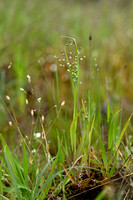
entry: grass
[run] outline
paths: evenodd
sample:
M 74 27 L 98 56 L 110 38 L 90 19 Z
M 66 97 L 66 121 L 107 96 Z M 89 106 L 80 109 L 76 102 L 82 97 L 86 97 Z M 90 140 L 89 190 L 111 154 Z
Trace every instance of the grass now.
M 105 0 L 100 3 L 63 3 L 59 0 L 54 4 L 50 1 L 45 1 L 45 7 L 35 0 L 31 3 L 25 1 L 21 2 L 13 0 L 14 10 L 10 2 L 0 3 L 1 15 L 4 20 L 2 21 L 0 42 L 1 44 L 1 91 L 0 95 L 1 103 L 0 107 L 1 123 L 1 129 L 0 139 L 1 143 L 0 158 L 0 199 L 62 199 L 87 198 L 88 195 L 91 199 L 116 199 L 131 198 L 132 176 L 132 103 L 130 106 L 130 101 L 132 101 L 132 61 L 131 56 L 132 48 L 130 44 L 132 40 L 131 36 L 132 28 L 132 23 L 130 19 L 126 23 L 127 31 L 123 33 L 124 29 L 123 22 L 127 17 L 124 11 L 128 10 L 129 15 L 132 15 L 131 9 L 133 5 L 129 3 L 124 9 L 122 5 L 108 4 Z M 108 14 L 110 6 L 112 6 L 112 15 Z M 65 36 L 59 37 L 63 35 L 73 35 L 73 37 Z M 3 8 L 6 4 L 6 14 Z M 87 7 L 90 11 L 85 13 Z M 120 98 L 124 99 L 120 104 Z M 67 11 L 63 10 L 65 5 Z M 99 9 L 99 14 L 95 11 Z M 62 18 L 58 16 L 62 14 Z M 103 26 L 99 26 L 100 22 Z M 56 54 L 55 59 L 53 54 Z
M 73 43 L 75 51 L 75 56 L 74 61 L 70 61 L 70 55 L 68 59 L 66 48 L 65 52 L 68 71 L 70 74 L 73 97 L 73 115 L 69 130 L 69 135 L 67 138 L 65 134 L 61 135 L 61 129 L 56 128 L 57 138 L 57 143 L 58 141 L 56 156 L 52 158 L 49 149 L 47 138 L 43 124 L 40 117 L 40 113 L 41 105 L 38 112 L 33 131 L 36 130 L 39 120 L 42 128 L 42 136 L 41 140 L 31 142 L 27 135 L 22 132 L 17 121 L 13 108 L 12 103 L 10 103 L 12 110 L 14 123 L 20 134 L 22 142 L 22 162 L 14 159 L 2 135 L 0 135 L 3 148 L 2 152 L 1 152 L 5 159 L 2 158 L 1 166 L 5 169 L 4 174 L 0 174 L 3 180 L 6 173 L 10 176 L 7 179 L 10 185 L 6 187 L 5 180 L 1 182 L 1 197 L 4 197 L 2 192 L 6 192 L 6 198 L 31 199 L 42 199 L 55 197 L 55 198 L 63 192 L 62 198 L 65 199 L 69 197 L 65 191 L 66 185 L 72 183 L 73 185 L 78 186 L 79 178 L 77 174 L 81 174 L 81 169 L 85 169 L 84 173 L 87 177 L 81 181 L 81 186 L 85 180 L 89 182 L 82 188 L 86 188 L 91 180 L 92 169 L 95 177 L 95 173 L 99 171 L 99 176 L 101 180 L 95 180 L 97 184 L 93 183 L 92 187 L 99 186 L 98 182 L 105 184 L 114 176 L 118 175 L 117 168 L 121 158 L 123 160 L 121 167 L 125 166 L 128 170 L 126 175 L 132 175 L 131 170 L 131 161 L 129 158 L 131 155 L 130 149 L 126 152 L 127 160 L 121 146 L 122 139 L 131 120 L 132 113 L 122 129 L 121 127 L 121 118 L 119 118 L 120 109 L 116 113 L 112 113 L 110 104 L 108 101 L 106 122 L 108 125 L 108 140 L 106 148 L 102 137 L 101 128 L 99 129 L 101 121 L 101 115 L 100 110 L 95 111 L 95 106 L 93 106 L 91 98 L 92 98 L 91 94 L 88 90 L 88 107 L 82 99 L 81 104 L 80 104 L 78 96 L 79 86 L 79 54 L 77 45 L 75 39 L 71 38 L 66 38 L 70 40 L 70 45 Z M 61 121 L 63 117 L 62 109 L 65 104 L 65 101 L 63 101 L 55 114 L 57 115 L 50 128 L 53 129 L 55 121 L 57 120 Z M 45 163 L 47 162 L 43 168 L 38 163 L 39 159 L 37 155 L 41 153 L 41 147 L 43 147 L 45 159 Z M 56 71 L 55 79 L 58 87 L 58 75 Z M 36 150 L 34 154 L 32 150 L 34 144 Z M 34 118 L 34 111 L 31 111 L 31 114 Z M 107 194 L 106 190 L 100 194 Z M 7 97 L 8 101 L 12 100 L 8 97 Z M 98 138 L 94 142 L 93 138 Z M 95 142 L 97 142 L 97 147 L 95 147 Z M 97 152 L 101 152 L 101 157 Z M 101 102 L 95 102 L 99 105 Z M 59 99 L 59 91 L 57 97 Z M 80 131 L 82 133 L 79 138 Z M 42 170 L 40 173 L 40 166 Z M 124 143 L 123 144 L 126 151 Z

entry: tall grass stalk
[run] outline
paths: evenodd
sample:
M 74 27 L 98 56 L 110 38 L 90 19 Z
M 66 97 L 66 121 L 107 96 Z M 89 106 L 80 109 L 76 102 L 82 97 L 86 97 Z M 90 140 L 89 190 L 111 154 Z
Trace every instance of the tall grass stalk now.
M 71 64 L 68 65 L 71 79 L 72 90 L 73 92 L 74 104 L 73 115 L 73 119 L 70 130 L 71 146 L 72 146 L 73 156 L 75 155 L 76 151 L 76 137 L 77 125 L 78 105 L 78 101 L 79 85 L 79 52 L 77 46 L 76 40 L 73 38 L 65 36 L 62 36 L 68 38 L 66 39 L 72 40 L 72 41 L 74 45 L 76 56 L 75 55 L 76 60 L 76 64 L 75 68 L 76 68 L 75 72 L 75 76 L 73 76 L 71 68 Z M 69 64 L 69 59 L 67 55 L 66 49 L 65 48 L 65 53 L 67 61 Z

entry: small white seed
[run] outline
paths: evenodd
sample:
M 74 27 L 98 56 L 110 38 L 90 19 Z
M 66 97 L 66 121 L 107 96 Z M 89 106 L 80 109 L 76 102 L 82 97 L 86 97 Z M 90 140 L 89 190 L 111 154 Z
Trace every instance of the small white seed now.
M 45 120 L 44 115 L 42 115 L 41 120 L 42 118 L 42 122 L 44 122 L 44 118 Z
M 6 98 L 9 102 L 10 101 L 10 97 L 8 96 L 6 96 Z
M 64 106 L 65 105 L 65 101 L 62 101 L 61 106 Z
M 20 91 L 24 91 L 24 89 L 22 88 L 20 88 Z
M 34 110 L 32 108 L 31 113 L 32 117 L 34 114 Z
M 9 125 L 12 126 L 12 122 L 10 121 L 9 120 Z
M 30 75 L 27 75 L 28 81 L 30 83 L 31 83 L 31 79 Z
M 41 102 L 41 98 L 40 96 L 37 100 L 39 103 Z
M 28 99 L 26 99 L 26 105 L 28 105 Z

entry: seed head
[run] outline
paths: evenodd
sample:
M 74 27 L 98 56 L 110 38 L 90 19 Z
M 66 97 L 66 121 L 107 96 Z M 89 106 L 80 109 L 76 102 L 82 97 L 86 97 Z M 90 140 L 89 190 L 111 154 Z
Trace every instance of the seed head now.
M 90 42 L 92 39 L 92 34 L 90 33 L 89 38 Z
M 12 122 L 10 121 L 9 120 L 9 125 L 12 126 Z
M 12 63 L 10 63 L 8 67 L 8 69 L 10 69 L 12 65 Z
M 37 99 L 40 104 L 41 101 L 41 97 L 40 97 Z
M 41 133 L 39 132 L 33 134 L 35 138 L 40 138 L 41 137 Z
M 9 102 L 10 101 L 10 97 L 8 96 L 6 96 L 6 98 Z
M 34 149 L 30 152 L 35 153 L 36 153 L 36 149 Z
M 26 101 L 26 105 L 28 105 L 28 99 L 24 100 Z
M 65 105 L 65 101 L 62 101 L 61 106 L 62 107 Z
M 42 122 L 44 122 L 44 118 L 45 120 L 44 115 L 42 115 L 41 120 L 42 118 Z
M 24 89 L 22 88 L 20 88 L 20 91 L 24 91 Z
M 31 83 L 31 79 L 30 75 L 27 75 L 28 81 L 30 83 Z
M 34 114 L 34 110 L 32 108 L 31 113 L 32 117 Z

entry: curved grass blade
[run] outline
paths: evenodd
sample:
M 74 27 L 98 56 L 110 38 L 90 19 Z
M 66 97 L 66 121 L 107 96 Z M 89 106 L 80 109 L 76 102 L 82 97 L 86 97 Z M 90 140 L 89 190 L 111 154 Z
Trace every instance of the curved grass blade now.
M 26 150 L 25 143 L 23 140 L 23 146 L 22 144 L 23 152 L 23 168 L 24 172 L 25 182 L 28 188 L 28 168 L 27 155 Z
M 117 121 L 118 115 L 121 110 L 118 110 L 114 115 L 112 119 L 111 120 L 109 129 L 108 138 L 108 149 L 111 149 L 113 144 L 114 136 L 114 126 L 116 119 Z
M 78 169 L 83 167 L 81 166 L 72 166 L 74 167 L 70 167 L 62 170 L 56 173 L 45 182 L 40 189 L 36 195 L 33 200 L 35 200 L 37 197 L 46 186 L 49 182 L 57 176 L 66 171 L 67 170 L 69 170 L 70 173 L 70 170 L 74 169 Z M 101 170 L 91 167 L 87 167 L 85 168 L 93 169 L 97 171 L 100 171 L 101 173 Z
M 2 172 L 3 164 L 3 160 L 1 160 L 0 167 L 0 194 L 3 194 L 3 190 L 2 177 Z
M 117 162 L 116 162 L 111 169 L 109 173 L 108 178 L 111 178 L 115 171 L 116 170 Z
M 4 196 L 0 194 L 0 197 L 1 197 L 3 198 L 1 199 L 1 198 L 0 199 L 2 200 L 3 199 L 7 200 L 9 200 L 9 198 L 5 197 Z
M 5 146 L 4 149 L 5 158 L 8 168 L 10 172 L 11 177 L 13 182 L 13 184 L 15 188 L 16 193 L 19 200 L 21 200 L 22 199 L 20 194 L 18 186 L 15 175 L 10 164 L 8 159 L 9 155 L 9 152 L 7 150 L 7 146 Z
M 100 135 L 97 133 L 97 135 L 99 139 L 100 151 L 101 149 L 102 154 L 102 158 L 106 171 L 105 173 L 108 172 L 108 162 L 106 152 L 106 150 Z
M 56 158 L 54 156 L 45 166 L 42 171 L 37 180 L 34 190 L 33 194 L 34 196 L 33 195 L 33 200 L 35 200 L 37 196 L 37 190 L 39 186 L 40 182 L 44 172 L 47 168 L 50 163 Z
M 133 113 L 132 113 L 127 121 L 120 134 L 119 140 L 118 141 L 116 145 L 116 148 L 117 150 L 121 142 L 121 140 L 124 134 L 125 133 L 128 126 L 133 115 Z

